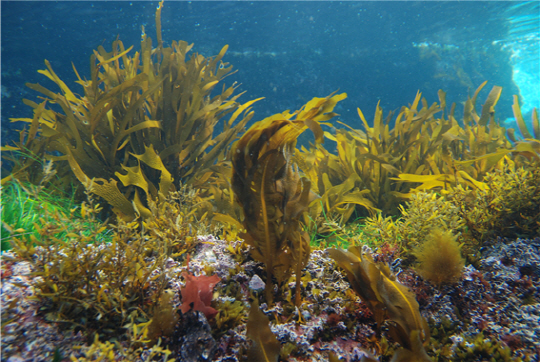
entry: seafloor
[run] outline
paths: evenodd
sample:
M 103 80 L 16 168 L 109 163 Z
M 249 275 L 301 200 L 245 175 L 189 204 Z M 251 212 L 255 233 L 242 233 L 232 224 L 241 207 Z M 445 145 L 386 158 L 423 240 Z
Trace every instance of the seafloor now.
M 421 313 L 429 322 L 432 331 L 431 342 L 426 348 L 433 360 L 465 360 L 469 361 L 512 360 L 539 361 L 540 347 L 540 283 L 540 238 L 507 240 L 501 238 L 482 249 L 477 269 L 468 264 L 459 283 L 439 289 L 422 280 L 412 269 L 401 270 L 399 259 L 373 251 L 374 260 L 388 260 L 399 281 L 410 288 L 416 295 Z M 351 290 L 347 279 L 324 250 L 313 250 L 306 270 L 311 280 L 304 286 L 307 292 L 301 309 L 286 318 L 280 302 L 270 309 L 264 303 L 261 308 L 270 318 L 271 329 L 283 348 L 290 348 L 289 361 L 328 361 L 330 352 L 344 361 L 359 361 L 370 352 L 376 355 L 388 350 L 377 336 L 377 326 L 370 311 Z M 15 260 L 13 253 L 5 252 L 3 256 L 1 286 L 2 318 L 2 362 L 73 360 L 86 356 L 89 348 L 81 333 L 75 334 L 60 323 L 47 321 L 41 310 L 41 301 L 33 298 L 35 294 L 33 286 L 36 281 L 30 263 Z M 174 336 L 164 340 L 162 344 L 175 351 L 176 361 L 239 361 L 251 343 L 246 336 L 246 324 L 242 323 L 218 336 L 212 335 L 210 324 L 202 313 L 190 311 L 181 317 Z M 231 244 L 211 236 L 200 236 L 198 246 L 189 263 L 190 272 L 196 275 L 204 274 L 205 266 L 209 264 L 221 279 L 215 289 L 235 285 L 242 291 L 244 308 L 249 309 L 249 298 L 261 288 L 263 264 L 252 261 L 246 247 L 241 263 L 226 247 Z M 178 306 L 180 302 L 180 290 L 184 284 L 184 277 L 169 279 L 168 285 L 174 292 L 173 302 Z M 170 276 L 182 275 L 188 268 L 170 259 L 168 264 Z M 487 355 L 495 350 L 509 352 L 510 356 Z M 126 359 L 113 351 L 112 360 Z M 380 361 L 390 360 L 390 356 L 381 356 Z M 136 360 L 145 360 L 144 351 Z M 230 275 L 234 269 L 242 272 Z M 385 336 L 384 326 L 381 332 Z

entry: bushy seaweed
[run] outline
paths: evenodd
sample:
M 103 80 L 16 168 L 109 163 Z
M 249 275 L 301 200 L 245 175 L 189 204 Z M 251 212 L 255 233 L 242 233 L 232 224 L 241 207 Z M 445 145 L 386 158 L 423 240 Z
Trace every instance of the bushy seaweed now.
M 107 226 L 101 225 L 96 229 L 88 229 L 87 225 L 96 225 L 96 215 L 99 211 L 99 205 L 90 202 L 84 205 L 84 217 L 89 223 L 74 224 L 67 215 L 47 211 L 38 228 L 39 236 L 32 244 L 13 236 L 13 250 L 16 254 L 15 260 L 24 260 L 30 263 L 36 277 L 35 289 L 44 306 L 42 310 L 47 320 L 60 324 L 71 329 L 81 330 L 91 339 L 95 331 L 107 339 L 123 334 L 123 327 L 133 318 L 136 323 L 150 321 L 170 278 L 179 276 L 168 275 L 167 261 L 171 258 L 178 258 L 197 243 L 189 225 L 195 221 L 177 206 L 153 210 L 158 229 L 145 230 L 145 226 L 138 223 L 119 221 L 117 225 L 108 227 L 112 229 L 110 239 L 105 242 L 99 235 Z M 65 232 L 62 237 L 57 237 L 60 230 Z M 170 198 L 167 203 L 175 203 Z
M 464 230 L 464 223 L 457 207 L 447 201 L 445 197 L 435 192 L 429 191 L 421 191 L 412 194 L 409 200 L 404 205 L 400 205 L 400 218 L 384 217 L 380 214 L 375 216 L 366 218 L 365 222 L 364 233 L 366 241 L 370 242 L 375 245 L 389 244 L 398 246 L 403 250 L 410 250 L 418 246 L 430 234 L 433 229 L 450 230 L 458 233 Z
M 378 245 L 388 244 L 398 246 L 404 251 L 411 251 L 422 244 L 433 230 L 438 229 L 454 233 L 463 245 L 463 253 L 474 261 L 474 255 L 485 242 L 496 236 L 519 237 L 531 237 L 538 234 L 540 226 L 540 169 L 535 161 L 525 167 L 519 166 L 506 156 L 498 164 L 496 169 L 486 174 L 481 188 L 469 187 L 460 184 L 446 192 L 425 191 L 412 194 L 410 199 L 400 209 L 401 214 L 399 218 L 376 216 L 367 218 L 364 233 L 365 238 L 372 243 Z
M 484 180 L 485 187 L 478 189 L 469 189 L 459 185 L 445 197 L 449 205 L 453 205 L 459 210 L 459 214 L 472 238 L 481 243 L 496 236 L 517 237 L 533 237 L 539 235 L 540 231 L 540 168 L 537 160 L 525 167 L 519 167 L 510 159 L 505 159 L 501 164 L 499 168 L 487 174 Z
M 391 113 L 384 117 L 382 109 L 377 105 L 373 122 L 368 122 L 360 109 L 357 109 L 365 130 L 347 129 L 337 129 L 335 135 L 325 132 L 326 139 L 336 142 L 337 155 L 330 152 L 321 145 L 312 146 L 310 150 L 302 148 L 300 166 L 312 181 L 314 190 L 320 194 L 327 213 L 341 214 L 341 221 L 347 221 L 355 212 L 360 215 L 370 216 L 379 211 L 388 214 L 396 214 L 399 205 L 415 191 L 436 188 L 449 188 L 459 184 L 477 186 L 485 174 L 492 169 L 503 156 L 509 153 L 512 146 L 505 136 L 506 129 L 495 122 L 493 110 L 502 89 L 494 86 L 484 104 L 480 116 L 475 110 L 477 94 L 487 83 L 483 83 L 476 91 L 473 97 L 467 100 L 462 123 L 458 122 L 454 115 L 454 107 L 447 111 L 444 91 L 439 92 L 439 104 L 433 103 L 430 107 L 419 92 L 411 106 L 402 108 L 394 120 Z
M 206 189 L 204 175 L 217 160 L 223 160 L 229 146 L 253 115 L 249 108 L 256 100 L 241 104 L 236 101 L 240 95 L 233 95 L 236 86 L 222 87 L 221 92 L 212 96 L 213 92 L 227 75 L 231 74 L 232 67 L 222 61 L 227 45 L 217 56 L 206 58 L 199 54 L 187 55 L 192 46 L 183 41 L 173 41 L 170 47 L 163 46 L 160 21 L 161 4 L 156 14 L 157 48 L 152 48 L 152 40 L 143 32 L 140 52 L 129 55 L 133 47 L 126 48 L 120 40 L 115 40 L 109 53 L 101 45 L 91 57 L 90 80 L 79 78 L 77 84 L 82 87 L 83 95 L 78 97 L 56 74 L 47 60 L 47 69 L 38 71 L 57 84 L 61 91 L 56 93 L 38 84 L 26 84 L 45 96 L 41 103 L 23 100 L 35 110 L 33 119 L 13 119 L 29 123 L 29 129 L 21 131 L 20 142 L 3 149 L 29 153 L 13 171 L 12 177 L 36 182 L 39 170 L 35 161 L 46 158 L 58 161 L 60 172 L 64 177 L 61 181 L 65 185 L 77 179 L 87 188 L 107 201 L 118 215 L 131 220 L 137 215 L 150 217 L 149 202 L 162 199 L 181 182 Z M 224 129 L 214 138 L 214 129 L 220 120 Z
M 105 361 L 124 360 L 129 361 L 138 360 L 146 362 L 154 361 L 159 358 L 159 360 L 170 362 L 175 360 L 169 357 L 172 352 L 166 348 L 161 347 L 160 342 L 150 347 L 145 346 L 150 340 L 148 336 L 149 327 L 149 323 L 142 323 L 136 324 L 133 321 L 125 326 L 128 328 L 127 336 L 131 342 L 128 346 L 124 346 L 118 343 L 114 343 L 110 341 L 101 342 L 97 333 L 93 343 L 82 348 L 83 357 L 70 356 L 72 362 L 78 362 Z
M 422 277 L 430 281 L 438 286 L 445 284 L 450 284 L 458 281 L 461 276 L 464 265 L 464 260 L 461 254 L 461 248 L 454 235 L 449 231 L 442 231 L 439 229 L 434 229 L 422 243 L 414 252 L 417 259 L 417 264 L 416 269 Z

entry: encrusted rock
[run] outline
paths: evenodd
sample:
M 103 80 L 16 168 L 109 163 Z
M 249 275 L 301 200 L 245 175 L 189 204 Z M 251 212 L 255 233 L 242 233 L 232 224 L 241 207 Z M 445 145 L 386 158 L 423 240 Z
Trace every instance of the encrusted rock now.
M 177 361 L 188 362 L 203 362 L 212 360 L 217 348 L 217 344 L 211 333 L 211 328 L 206 318 L 203 313 L 191 310 L 184 314 L 180 325 L 177 329 L 174 339 L 177 343 L 173 342 L 171 348 L 175 350 L 177 355 Z

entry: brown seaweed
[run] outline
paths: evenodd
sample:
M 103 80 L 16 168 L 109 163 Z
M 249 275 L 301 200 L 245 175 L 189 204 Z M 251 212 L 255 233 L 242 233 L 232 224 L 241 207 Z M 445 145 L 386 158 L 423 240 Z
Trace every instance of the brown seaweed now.
M 243 209 L 245 233 L 240 235 L 253 247 L 252 254 L 254 258 L 265 263 L 267 272 L 266 295 L 268 302 L 272 302 L 273 276 L 281 284 L 289 275 L 293 269 L 296 273 L 296 305 L 300 304 L 300 274 L 308 259 L 310 253 L 309 238 L 308 234 L 302 230 L 300 219 L 303 213 L 316 196 L 311 190 L 311 183 L 307 178 L 301 177 L 292 160 L 297 137 L 309 127 L 314 132 L 316 139 L 321 140 L 323 132 L 319 123 L 334 116 L 332 111 L 336 103 L 347 95 L 342 94 L 323 98 L 315 98 L 300 110 L 291 114 L 287 112 L 269 117 L 254 124 L 231 148 L 233 166 L 232 187 L 238 202 Z
M 38 178 L 36 162 L 44 158 L 56 160 L 64 184 L 69 184 L 76 179 L 109 202 L 120 216 L 131 219 L 138 214 L 148 218 L 150 203 L 164 198 L 167 193 L 175 189 L 173 181 L 204 188 L 206 184 L 196 185 L 195 181 L 219 160 L 223 160 L 230 145 L 253 115 L 249 108 L 256 100 L 241 104 L 236 101 L 241 94 L 233 95 L 236 86 L 222 86 L 221 91 L 215 92 L 226 76 L 231 74 L 232 66 L 222 61 L 227 49 L 225 45 L 217 56 L 206 58 L 199 54 L 193 54 L 189 59 L 187 54 L 193 46 L 183 41 L 173 41 L 170 47 L 163 47 L 160 22 L 161 4 L 156 13 L 158 47 L 154 49 L 150 38 L 143 32 L 140 51 L 129 56 L 132 47 L 126 48 L 120 40 L 115 40 L 109 53 L 101 45 L 91 57 L 90 79 L 81 79 L 74 67 L 84 94 L 80 97 L 58 77 L 49 62 L 45 61 L 46 69 L 38 71 L 57 84 L 60 90 L 57 94 L 38 84 L 26 84 L 32 89 L 43 94 L 45 100 L 39 104 L 29 100 L 23 101 L 34 109 L 34 119 L 21 119 L 30 123 L 29 132 L 21 132 L 21 141 L 10 149 L 31 154 L 12 171 L 15 178 L 30 180 Z M 224 130 L 214 137 L 214 129 L 221 119 Z
M 523 118 L 519 104 L 518 97 L 514 94 L 514 102 L 512 106 L 514 117 L 518 125 L 518 127 L 524 139 L 518 140 L 513 129 L 508 129 L 507 132 L 508 137 L 512 142 L 516 143 L 515 148 L 518 154 L 522 155 L 530 159 L 540 160 L 540 123 L 537 110 L 535 107 L 532 112 L 532 134 L 529 130 Z
M 385 319 L 389 319 L 393 322 L 388 325 L 389 331 L 393 338 L 402 345 L 403 349 L 396 352 L 393 361 L 431 361 L 427 355 L 422 344 L 429 340 L 429 328 L 426 321 L 419 312 L 419 306 L 413 293 L 406 287 L 399 283 L 386 264 L 375 262 L 369 253 L 362 253 L 362 246 L 350 247 L 347 251 L 340 249 L 327 249 L 329 254 L 346 273 L 353 289 L 357 292 L 360 297 L 367 305 L 372 312 L 380 329 Z
M 254 300 L 251 306 L 247 324 L 247 337 L 252 340 L 252 344 L 247 353 L 247 362 L 277 362 L 280 354 L 281 346 L 276 337 L 272 332 L 269 325 L 269 319 L 259 308 L 259 304 L 257 300 Z
M 394 119 L 391 112 L 384 118 L 382 108 L 377 105 L 371 127 L 361 109 L 357 110 L 365 130 L 347 129 L 337 129 L 335 135 L 325 131 L 324 137 L 336 143 L 337 155 L 330 152 L 321 145 L 312 146 L 310 150 L 303 148 L 299 155 L 304 171 L 312 181 L 314 191 L 320 193 L 327 215 L 339 214 L 341 221 L 347 221 L 356 209 L 360 215 L 371 214 L 380 211 L 394 215 L 400 203 L 415 191 L 436 188 L 448 189 L 458 184 L 479 188 L 484 187 L 481 181 L 487 172 L 494 168 L 500 160 L 513 149 L 505 134 L 505 129 L 494 121 L 494 109 L 502 89 L 494 86 L 478 115 L 475 109 L 477 94 L 487 83 L 483 83 L 466 103 L 464 117 L 464 127 L 454 118 L 454 107 L 446 114 L 446 93 L 439 91 L 439 103 L 428 104 L 419 92 L 412 104 L 402 108 Z

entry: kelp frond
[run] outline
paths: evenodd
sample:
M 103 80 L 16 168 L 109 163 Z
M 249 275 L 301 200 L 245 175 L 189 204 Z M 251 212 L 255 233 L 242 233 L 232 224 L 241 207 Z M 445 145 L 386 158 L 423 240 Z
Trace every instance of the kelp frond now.
M 429 328 L 425 319 L 419 312 L 419 306 L 414 294 L 406 287 L 399 283 L 386 264 L 375 262 L 370 254 L 362 251 L 362 246 L 350 247 L 347 251 L 342 249 L 327 249 L 329 254 L 346 273 L 352 287 L 367 305 L 373 314 L 379 329 L 386 319 L 390 319 L 392 323 L 388 324 L 389 331 L 392 336 L 403 348 L 394 355 L 393 361 L 432 361 L 424 350 L 423 343 L 429 340 Z
M 515 148 L 518 154 L 522 155 L 530 159 L 535 158 L 540 161 L 540 123 L 536 107 L 532 110 L 532 134 L 529 130 L 523 118 L 519 104 L 518 97 L 514 94 L 514 102 L 512 106 L 514 117 L 518 125 L 520 132 L 524 139 L 519 139 L 517 138 L 513 129 L 508 129 L 507 132 L 508 137 L 512 142 L 516 143 Z
M 298 111 L 291 113 L 286 112 L 269 117 L 254 124 L 231 148 L 233 166 L 232 187 L 238 201 L 244 212 L 244 226 L 247 232 L 240 235 L 253 247 L 252 252 L 254 258 L 265 263 L 267 272 L 267 301 L 272 302 L 272 276 L 276 277 L 279 283 L 283 282 L 293 269 L 297 277 L 296 304 L 300 303 L 300 273 L 307 261 L 310 253 L 309 236 L 302 230 L 300 219 L 303 213 L 316 196 L 311 190 L 311 182 L 306 178 L 301 176 L 292 161 L 297 137 L 308 128 L 312 130 L 317 140 L 322 140 L 323 132 L 320 123 L 333 117 L 332 110 L 338 101 L 346 97 L 345 93 L 324 98 L 315 98 Z
M 175 189 L 173 182 L 191 184 L 219 160 L 223 160 L 230 145 L 254 114 L 250 108 L 256 99 L 240 105 L 237 101 L 241 94 L 234 95 L 236 86 L 222 86 L 221 92 L 212 95 L 224 78 L 232 73 L 232 66 L 222 61 L 227 49 L 225 45 L 217 56 L 206 58 L 199 54 L 193 54 L 189 59 L 187 54 L 193 46 L 183 41 L 173 41 L 170 47 L 164 47 L 161 36 L 161 26 L 157 26 L 158 48 L 152 48 L 152 40 L 143 32 L 140 51 L 130 56 L 133 46 L 126 48 L 120 40 L 114 41 L 110 53 L 100 46 L 91 57 L 90 79 L 81 79 L 77 72 L 78 82 L 85 93 L 80 97 L 57 76 L 49 62 L 45 61 L 46 69 L 38 71 L 57 84 L 60 90 L 57 94 L 38 84 L 26 84 L 32 89 L 44 95 L 45 100 L 39 104 L 29 100 L 23 101 L 34 109 L 34 119 L 13 119 L 30 123 L 28 131 L 22 131 L 20 140 L 13 149 L 31 152 L 38 159 L 47 158 L 59 161 L 57 166 L 74 172 L 60 172 L 73 180 L 74 176 L 87 187 L 94 178 L 93 191 L 107 200 L 122 217 L 132 218 L 137 214 L 148 216 L 149 201 L 161 199 L 170 191 Z M 34 161 L 29 158 L 13 170 L 13 175 L 18 178 L 34 179 Z M 223 119 L 223 130 L 214 138 L 214 130 L 218 122 Z M 156 24 L 160 25 L 161 4 L 156 14 Z M 51 103 L 58 107 L 50 108 Z
M 402 108 L 394 120 L 391 113 L 384 117 L 382 108 L 377 104 L 373 122 L 369 123 L 360 108 L 358 113 L 364 127 L 363 131 L 350 128 L 338 129 L 335 134 L 324 133 L 326 138 L 336 143 L 337 155 L 330 152 L 321 145 L 312 146 L 310 150 L 303 148 L 297 156 L 314 185 L 314 189 L 321 194 L 323 206 L 327 213 L 341 215 L 342 221 L 347 221 L 356 210 L 361 216 L 381 211 L 395 215 L 400 202 L 410 196 L 411 192 L 435 188 L 448 189 L 460 183 L 477 188 L 484 187 L 481 180 L 504 156 L 511 152 L 512 146 L 505 136 L 505 129 L 494 121 L 494 108 L 502 90 L 499 86 L 493 88 L 484 104 L 480 116 L 475 109 L 477 96 L 485 82 L 466 103 L 463 126 L 454 118 L 454 107 L 446 114 L 446 94 L 439 90 L 439 103 L 428 104 L 419 92 L 411 105 Z
M 252 344 L 247 353 L 247 362 L 277 362 L 280 354 L 281 346 L 276 337 L 272 332 L 269 325 L 269 319 L 259 308 L 259 304 L 257 300 L 252 302 L 247 324 L 247 337 L 252 340 Z

